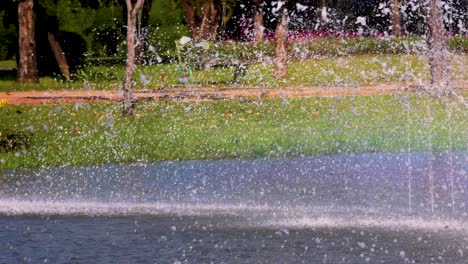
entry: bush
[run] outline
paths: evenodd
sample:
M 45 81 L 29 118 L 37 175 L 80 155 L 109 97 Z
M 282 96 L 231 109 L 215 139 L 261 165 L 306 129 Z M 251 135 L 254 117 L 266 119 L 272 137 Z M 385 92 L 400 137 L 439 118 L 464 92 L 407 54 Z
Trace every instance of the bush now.
M 121 57 L 115 56 L 117 57 L 100 57 L 86 58 L 86 66 L 106 66 L 121 65 L 125 65 L 126 59 L 125 57 Z
M 239 59 L 250 60 L 254 60 L 266 56 L 274 56 L 274 44 L 270 42 L 266 42 L 262 43 L 254 44 L 243 42 L 227 42 L 223 43 L 221 42 L 214 45 L 214 49 L 216 53 L 222 56 L 233 56 Z
M 0 32 L 0 60 L 7 60 L 12 59 L 15 53 L 16 49 L 16 41 L 17 37 L 16 34 L 11 33 L 7 32 L 8 33 L 3 34 L 3 32 Z
M 320 38 L 299 40 L 291 41 L 289 47 L 289 56 L 293 59 L 306 59 L 318 56 L 333 56 L 344 55 L 367 54 L 395 54 L 408 53 L 410 54 L 422 52 L 427 48 L 426 40 L 418 36 L 408 36 L 401 39 L 377 37 L 349 37 L 343 38 L 330 36 Z M 249 60 L 258 60 L 262 57 L 270 57 L 274 56 L 274 42 L 266 42 L 257 44 L 253 43 L 231 42 L 218 42 L 210 47 L 210 53 L 220 56 L 232 56 L 240 59 Z M 454 37 L 449 40 L 451 50 L 459 52 L 468 52 L 468 37 Z
M 7 25 L 9 21 L 13 16 L 10 14 L 8 12 L 8 5 L 4 7 L 7 9 L 0 11 L 0 60 L 7 60 L 12 59 L 16 52 L 17 46 L 17 34 L 15 28 L 11 25 Z
M 0 38 L 0 60 L 7 60 L 8 58 L 8 44 L 7 46 L 4 40 Z
M 124 68 L 123 67 L 115 66 L 111 67 L 105 66 L 97 66 L 93 67 L 84 67 L 83 69 L 79 69 L 77 72 L 77 78 L 81 80 L 92 81 L 117 81 L 122 79 L 123 77 Z
M 457 37 L 452 37 L 449 41 L 449 46 L 451 50 L 458 52 L 468 52 L 468 37 L 464 36 L 455 36 Z
M 91 50 L 92 54 L 99 56 L 124 56 L 126 51 L 125 45 L 123 43 L 126 38 L 124 31 L 124 22 L 116 18 L 115 20 L 105 23 L 95 28 L 90 31 L 91 46 Z
M 169 26 L 162 26 L 158 27 L 154 26 L 150 26 L 146 39 L 147 48 L 145 56 L 150 63 L 170 62 L 171 59 L 174 59 L 175 46 L 175 42 L 179 40 L 183 36 L 189 36 L 190 34 L 186 26 L 180 25 L 173 25 Z
M 181 0 L 152 0 L 151 9 L 149 13 L 149 25 L 146 38 L 147 48 L 145 56 L 146 56 L 148 64 L 167 63 L 173 63 L 177 61 L 175 42 L 184 36 L 190 36 L 190 32 L 185 24 L 185 18 Z
M 0 151 L 12 152 L 13 151 L 20 149 L 25 149 L 29 148 L 30 144 L 30 139 L 32 134 L 23 132 L 1 132 L 0 130 Z

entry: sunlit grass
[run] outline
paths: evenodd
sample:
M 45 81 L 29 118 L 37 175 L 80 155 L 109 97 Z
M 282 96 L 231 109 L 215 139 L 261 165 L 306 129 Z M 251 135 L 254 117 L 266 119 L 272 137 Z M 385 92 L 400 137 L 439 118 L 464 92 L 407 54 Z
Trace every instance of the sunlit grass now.
M 11 69 L 16 68 L 16 61 L 14 60 L 6 60 L 4 61 L 0 60 L 0 69 Z
M 426 81 L 430 79 L 427 56 L 409 55 L 362 55 L 335 57 L 301 61 L 292 61 L 289 65 L 289 79 L 285 81 L 273 80 L 271 63 L 256 63 L 249 66 L 245 77 L 238 80 L 240 84 L 249 85 L 257 85 L 261 83 L 267 86 L 281 85 L 340 86 L 407 81 Z M 201 85 L 207 87 L 216 87 L 229 85 L 233 80 L 233 69 L 225 68 L 217 68 L 209 70 L 193 70 L 193 82 L 182 83 L 177 78 L 182 76 L 174 63 L 165 65 L 143 66 L 138 68 L 135 75 L 136 89 L 159 89 L 169 86 Z M 0 91 L 29 90 L 90 89 L 98 90 L 103 89 L 116 89 L 121 86 L 124 70 L 124 65 L 110 67 L 102 66 L 90 67 L 80 70 L 74 81 L 68 82 L 51 78 L 41 78 L 40 84 L 19 85 L 13 81 L 0 81 Z M 468 54 L 455 54 L 452 59 L 452 74 L 455 79 L 468 79 Z
M 397 95 L 393 96 L 292 99 L 285 101 L 278 99 L 259 101 L 201 102 L 196 103 L 152 102 L 138 104 L 135 117 L 121 118 L 121 105 L 116 103 L 108 104 L 80 104 L 72 105 L 16 106 L 8 105 L 0 109 L 0 132 L 25 132 L 32 131 L 31 148 L 10 152 L 0 151 L 0 168 L 8 168 L 92 164 L 120 162 L 199 159 L 253 158 L 369 152 L 426 151 L 432 143 L 433 151 L 467 151 L 466 125 L 467 109 L 457 104 L 446 104 L 431 99 Z M 431 110 L 431 116 L 427 112 L 428 106 Z M 409 102 L 411 112 L 407 112 Z M 447 118 L 451 110 L 451 118 Z

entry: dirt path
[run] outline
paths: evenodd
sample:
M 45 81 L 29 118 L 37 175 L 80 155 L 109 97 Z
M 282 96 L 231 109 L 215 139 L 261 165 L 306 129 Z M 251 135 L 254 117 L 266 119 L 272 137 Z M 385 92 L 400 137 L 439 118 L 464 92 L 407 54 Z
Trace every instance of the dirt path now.
M 392 84 L 383 84 L 339 87 L 335 86 L 327 87 L 297 86 L 289 87 L 267 88 L 247 86 L 234 86 L 223 88 L 184 87 L 180 88 L 175 87 L 158 90 L 136 90 L 135 95 L 138 101 L 149 100 L 181 100 L 190 101 L 213 100 L 233 100 L 241 98 L 278 97 L 321 97 L 354 96 L 356 95 L 367 96 L 393 94 L 411 89 L 415 85 L 410 83 L 394 83 Z M 122 94 L 121 90 L 93 90 L 89 91 L 81 90 L 64 90 L 62 91 L 32 91 L 10 92 L 0 92 L 0 100 L 6 99 L 8 104 L 23 104 L 32 105 L 54 103 L 69 103 L 99 101 L 122 101 Z M 457 80 L 456 85 L 457 89 L 468 90 L 468 80 Z

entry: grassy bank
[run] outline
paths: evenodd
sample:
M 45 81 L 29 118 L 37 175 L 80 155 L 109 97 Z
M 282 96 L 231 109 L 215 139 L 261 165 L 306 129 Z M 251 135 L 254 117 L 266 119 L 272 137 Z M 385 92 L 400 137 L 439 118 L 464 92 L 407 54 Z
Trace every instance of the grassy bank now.
M 272 66 L 270 62 L 252 64 L 248 69 L 245 78 L 239 80 L 241 84 L 254 85 L 263 84 L 267 86 L 282 85 L 294 85 L 317 86 L 362 84 L 388 82 L 398 82 L 404 80 L 413 81 L 430 80 L 427 56 L 393 54 L 391 55 L 363 55 L 347 56 L 309 60 L 301 60 L 292 61 L 289 66 L 289 80 L 278 82 L 272 78 Z M 118 88 L 122 81 L 125 66 L 93 66 L 80 70 L 74 82 L 64 82 L 50 78 L 42 78 L 39 84 L 18 85 L 14 80 L 6 80 L 0 81 L 0 91 L 33 90 L 92 89 L 98 90 Z M 181 85 L 177 80 L 178 74 L 177 65 L 171 64 L 138 67 L 135 78 L 137 88 L 158 89 L 166 86 Z M 212 70 L 194 71 L 194 85 L 200 85 L 217 87 L 224 86 L 232 81 L 233 75 L 233 69 L 217 68 Z M 458 54 L 452 58 L 452 68 L 453 77 L 457 79 L 468 79 L 468 54 Z
M 196 103 L 154 102 L 138 104 L 137 115 L 131 118 L 121 118 L 121 104 L 80 104 L 72 105 L 16 106 L 8 105 L 0 108 L 0 130 L 3 134 L 20 132 L 30 135 L 30 147 L 24 150 L 20 148 L 10 152 L 0 150 L 0 169 L 27 167 L 96 164 L 111 162 L 126 162 L 191 159 L 257 158 L 360 152 L 403 151 L 426 151 L 432 140 L 432 148 L 437 151 L 453 150 L 467 151 L 466 127 L 467 110 L 456 105 L 449 105 L 425 98 L 394 96 L 291 99 L 286 101 L 281 99 L 261 101 L 203 102 Z M 428 116 L 428 108 L 432 114 Z M 409 104 L 411 111 L 407 111 Z

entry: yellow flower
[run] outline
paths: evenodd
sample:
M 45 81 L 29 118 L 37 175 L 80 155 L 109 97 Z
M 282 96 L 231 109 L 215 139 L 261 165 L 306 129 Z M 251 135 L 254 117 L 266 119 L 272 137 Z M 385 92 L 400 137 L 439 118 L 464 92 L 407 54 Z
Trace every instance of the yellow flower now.
M 0 99 L 0 108 L 1 108 L 7 105 L 8 103 L 7 99 Z

